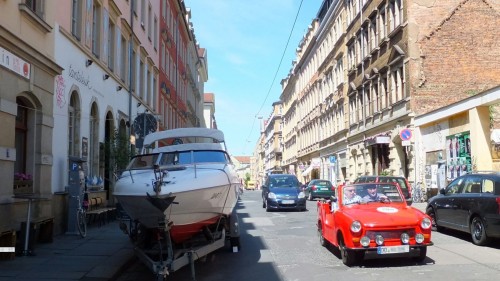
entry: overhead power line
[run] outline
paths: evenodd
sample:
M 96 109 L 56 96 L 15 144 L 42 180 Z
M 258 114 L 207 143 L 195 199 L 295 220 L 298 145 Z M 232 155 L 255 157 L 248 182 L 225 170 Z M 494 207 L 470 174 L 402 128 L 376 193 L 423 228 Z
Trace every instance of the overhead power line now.
M 291 29 L 288 38 L 286 45 L 284 49 L 278 66 L 272 81 L 269 87 L 269 89 L 263 102 L 257 113 L 254 117 L 250 131 L 245 143 L 244 150 L 245 151 L 246 151 L 246 147 L 253 132 L 254 127 L 255 123 L 259 116 L 261 111 L 265 105 L 275 82 L 285 55 L 292 35 L 299 15 L 303 1 L 304 0 L 301 0 Z

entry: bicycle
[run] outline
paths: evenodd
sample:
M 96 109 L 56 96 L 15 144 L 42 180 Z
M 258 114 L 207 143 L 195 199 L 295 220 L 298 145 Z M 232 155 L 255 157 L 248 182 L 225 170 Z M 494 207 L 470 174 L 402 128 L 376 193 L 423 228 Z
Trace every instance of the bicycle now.
M 85 198 L 84 199 L 82 204 L 80 200 L 80 195 L 76 195 L 78 196 L 72 196 L 72 197 L 77 199 L 77 204 L 78 208 L 76 214 L 77 227 L 81 237 L 84 238 L 86 237 L 87 231 L 86 208 L 87 210 L 88 206 L 88 200 L 85 200 Z M 84 192 L 84 197 L 85 197 L 85 193 Z
M 413 190 L 412 197 L 414 203 L 419 203 L 426 202 L 427 200 L 425 192 L 422 190 L 421 186 L 421 182 L 418 182 L 415 186 Z

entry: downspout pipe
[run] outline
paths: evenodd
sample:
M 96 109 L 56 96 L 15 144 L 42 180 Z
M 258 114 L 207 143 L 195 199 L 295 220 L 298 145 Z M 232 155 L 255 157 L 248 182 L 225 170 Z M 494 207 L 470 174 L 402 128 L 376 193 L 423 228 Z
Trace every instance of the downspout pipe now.
M 134 11 L 135 0 L 131 0 L 130 5 L 130 23 L 132 32 L 130 37 L 129 46 L 129 85 L 128 89 L 129 97 L 129 107 L 128 111 L 129 121 L 129 125 L 128 129 L 129 133 L 129 142 L 130 142 L 132 134 L 132 121 L 133 123 L 132 116 L 132 79 L 133 75 L 132 70 L 133 48 L 133 37 L 134 33 L 133 29 L 134 17 L 133 15 Z M 132 144 L 130 144 L 130 148 L 132 152 Z

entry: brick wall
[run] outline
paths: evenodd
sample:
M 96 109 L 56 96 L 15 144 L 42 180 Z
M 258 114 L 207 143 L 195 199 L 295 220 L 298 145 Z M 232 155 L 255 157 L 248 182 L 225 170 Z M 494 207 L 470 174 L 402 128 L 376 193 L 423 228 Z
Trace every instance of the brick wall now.
M 443 18 L 439 19 L 440 23 L 427 34 L 422 34 L 419 44 L 421 57 L 420 68 L 412 69 L 418 72 L 418 78 L 412 85 L 413 102 L 412 107 L 419 114 L 425 113 L 446 105 L 453 103 L 491 88 L 500 85 L 500 14 L 497 0 L 463 0 Z M 435 15 L 430 12 L 425 16 L 429 18 L 429 22 L 436 22 Z M 427 21 L 421 18 L 422 23 Z

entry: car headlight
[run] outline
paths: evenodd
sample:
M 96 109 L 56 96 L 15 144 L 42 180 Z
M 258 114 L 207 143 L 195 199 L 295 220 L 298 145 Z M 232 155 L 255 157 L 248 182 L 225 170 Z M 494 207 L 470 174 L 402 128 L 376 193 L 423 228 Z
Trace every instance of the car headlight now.
M 384 239 L 382 235 L 378 234 L 377 236 L 376 234 L 375 240 L 376 244 L 380 246 L 384 244 Z
M 363 236 L 360 241 L 361 245 L 364 247 L 368 247 L 370 242 L 370 238 L 367 236 Z
M 357 233 L 361 231 L 361 223 L 358 221 L 353 221 L 351 224 L 350 229 L 352 232 Z
M 305 196 L 304 192 L 300 192 L 298 195 L 299 200 L 301 198 L 305 198 Z
M 422 219 L 421 224 L 420 224 L 422 229 L 429 229 L 431 226 L 431 220 L 429 218 L 425 217 L 426 218 Z
M 425 238 L 423 234 L 419 233 L 420 234 L 416 234 L 415 239 L 418 244 L 419 244 L 423 243 L 424 239 Z
M 268 195 L 268 199 L 273 199 L 274 201 L 277 197 L 275 196 L 277 195 L 272 192 L 269 192 Z
M 401 242 L 404 244 L 408 244 L 410 239 L 410 237 L 408 233 L 402 233 L 400 239 L 401 237 Z

